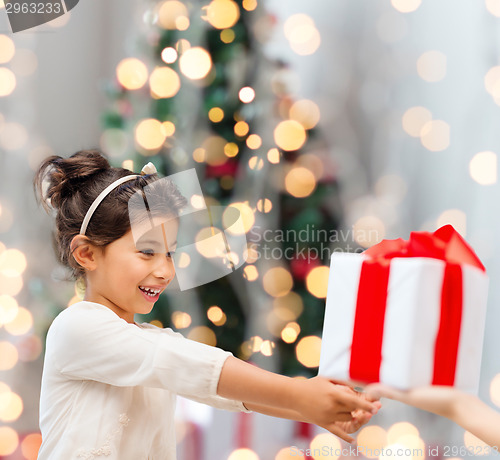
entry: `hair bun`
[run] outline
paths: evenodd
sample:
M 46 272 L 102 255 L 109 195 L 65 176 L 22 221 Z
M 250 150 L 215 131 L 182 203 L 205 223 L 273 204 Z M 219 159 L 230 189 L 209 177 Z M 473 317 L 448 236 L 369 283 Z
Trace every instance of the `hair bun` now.
M 39 167 L 34 179 L 34 187 L 36 196 L 48 212 L 48 199 L 52 208 L 60 208 L 64 199 L 72 195 L 82 184 L 88 177 L 101 172 L 110 168 L 110 164 L 100 151 L 96 150 L 83 150 L 75 153 L 68 158 L 63 158 L 56 155 L 51 156 L 45 159 Z M 43 190 L 43 182 L 48 179 L 48 186 L 45 192 Z

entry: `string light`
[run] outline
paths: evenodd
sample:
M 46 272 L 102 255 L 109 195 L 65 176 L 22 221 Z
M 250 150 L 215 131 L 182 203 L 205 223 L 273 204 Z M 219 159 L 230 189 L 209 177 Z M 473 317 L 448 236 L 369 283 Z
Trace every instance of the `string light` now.
M 15 52 L 15 47 L 14 43 L 12 39 L 6 35 L 0 33 L 0 64 L 4 64 L 9 62 L 14 56 Z
M 203 8 L 206 14 L 203 19 L 209 22 L 214 27 L 218 29 L 226 29 L 231 27 L 236 24 L 240 16 L 240 12 L 238 4 L 231 0 L 213 0 L 208 6 Z
M 168 67 L 157 67 L 152 73 L 149 80 L 152 95 L 161 98 L 169 98 L 175 96 L 179 91 L 181 84 L 179 76 L 176 71 Z
M 409 109 L 405 112 L 402 118 L 402 126 L 406 133 L 413 137 L 420 137 L 421 132 L 424 125 L 428 122 L 432 120 L 432 115 L 430 111 L 424 107 L 418 106 Z
M 311 368 L 318 367 L 319 365 L 321 345 L 321 339 L 316 336 L 306 336 L 301 339 L 296 346 L 296 356 L 299 362 L 306 367 Z
M 125 88 L 129 90 L 136 90 L 142 88 L 148 80 L 148 71 L 144 63 L 140 60 L 136 58 L 125 58 L 118 64 L 116 72 L 117 78 L 120 84 Z
M 0 97 L 8 96 L 13 92 L 16 86 L 16 78 L 14 74 L 10 69 L 6 68 L 0 68 Z
M 474 155 L 469 164 L 469 171 L 472 178 L 478 183 L 482 185 L 491 185 L 497 183 L 497 156 L 494 152 L 488 151 L 480 152 Z
M 273 267 L 268 270 L 264 275 L 262 281 L 264 290 L 270 295 L 274 297 L 280 297 L 284 296 L 289 293 L 293 286 L 293 279 L 289 271 L 283 267 Z
M 145 149 L 152 150 L 160 148 L 163 144 L 165 142 L 166 136 L 163 129 L 162 124 L 159 120 L 151 118 L 149 119 L 144 119 L 138 123 L 135 129 L 135 137 L 136 141 L 139 145 Z
M 205 78 L 212 68 L 212 60 L 210 55 L 203 47 L 193 47 L 183 52 L 179 60 L 180 70 L 185 76 L 193 80 L 199 80 Z
M 286 120 L 279 123 L 274 130 L 274 139 L 277 146 L 286 151 L 292 151 L 300 149 L 304 144 L 306 140 L 306 132 L 303 126 L 298 122 L 294 120 Z

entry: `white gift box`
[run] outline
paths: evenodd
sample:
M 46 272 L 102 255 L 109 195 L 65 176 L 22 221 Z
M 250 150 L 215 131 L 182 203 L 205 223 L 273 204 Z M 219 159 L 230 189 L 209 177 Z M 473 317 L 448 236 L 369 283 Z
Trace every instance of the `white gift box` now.
M 333 253 L 331 262 L 322 340 L 319 374 L 337 380 L 349 381 L 357 385 L 378 381 L 403 390 L 432 384 L 435 367 L 440 365 L 435 360 L 435 350 L 441 322 L 442 291 L 447 261 L 426 257 L 403 257 L 390 259 L 381 348 L 381 357 L 378 379 L 357 380 L 351 371 L 352 357 L 358 293 L 363 262 L 369 258 L 363 254 L 343 253 Z M 462 299 L 461 305 L 452 306 L 461 310 L 454 382 L 446 383 L 468 392 L 477 394 L 480 372 L 487 300 L 488 278 L 484 271 L 471 265 L 461 264 L 462 278 Z M 373 367 L 373 362 L 366 362 L 361 364 Z M 357 366 L 361 363 L 357 355 Z M 446 358 L 453 359 L 454 355 Z

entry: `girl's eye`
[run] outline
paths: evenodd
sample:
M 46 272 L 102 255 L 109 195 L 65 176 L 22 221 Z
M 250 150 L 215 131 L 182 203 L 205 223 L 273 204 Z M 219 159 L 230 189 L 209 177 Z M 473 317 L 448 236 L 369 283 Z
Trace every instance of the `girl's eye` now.
M 146 255 L 154 255 L 154 251 L 150 249 L 144 249 L 146 250 L 141 250 L 140 252 Z
M 167 257 L 172 258 L 175 252 L 176 251 L 170 251 L 166 253 Z

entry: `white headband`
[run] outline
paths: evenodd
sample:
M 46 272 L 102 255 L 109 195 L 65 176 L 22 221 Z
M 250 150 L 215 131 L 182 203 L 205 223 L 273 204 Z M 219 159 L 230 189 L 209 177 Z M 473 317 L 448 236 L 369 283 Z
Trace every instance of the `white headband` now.
M 141 170 L 141 174 L 137 175 L 129 175 L 118 179 L 109 185 L 99 194 L 90 207 L 87 212 L 82 223 L 80 231 L 80 235 L 85 235 L 86 230 L 90 220 L 92 216 L 96 209 L 99 205 L 110 192 L 119 185 L 125 182 L 133 179 L 142 175 L 149 174 L 153 174 L 157 173 L 156 168 L 152 162 L 148 162 Z

